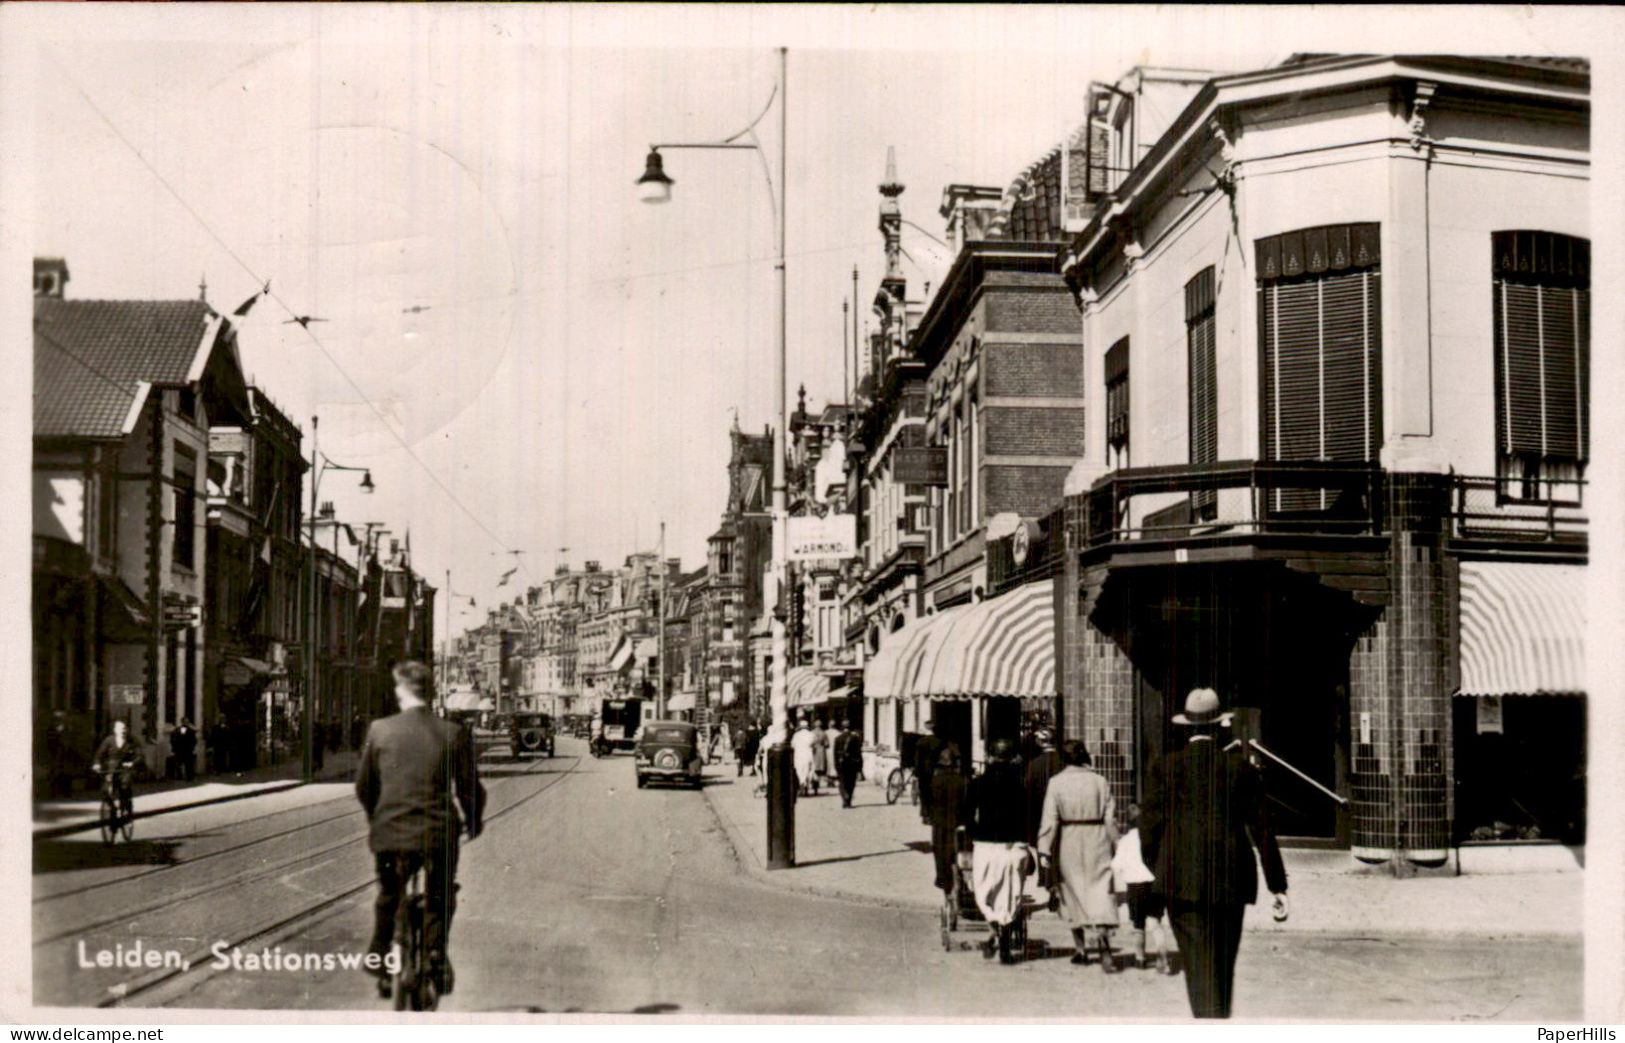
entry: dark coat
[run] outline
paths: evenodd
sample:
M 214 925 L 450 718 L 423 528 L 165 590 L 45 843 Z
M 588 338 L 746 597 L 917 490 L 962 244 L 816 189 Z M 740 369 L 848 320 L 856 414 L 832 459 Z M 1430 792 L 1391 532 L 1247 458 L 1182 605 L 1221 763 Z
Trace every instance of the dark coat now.
M 956 769 L 940 768 L 934 774 L 928 800 L 928 819 L 934 830 L 946 830 L 949 835 L 960 825 L 968 825 L 971 820 L 971 809 L 968 780 Z
M 1022 769 L 1018 764 L 994 762 L 970 784 L 970 800 L 974 817 L 971 833 L 972 839 L 979 842 L 1010 843 L 1023 842 L 1026 838 L 1026 789 Z
M 483 825 L 484 790 L 479 781 L 470 733 L 452 723 L 436 717 L 424 706 L 372 721 L 369 727 L 357 768 L 356 792 L 370 822 L 369 846 L 373 852 L 420 851 L 455 840 L 461 825 L 452 804 L 453 792 L 471 833 L 477 833 Z
M 1223 751 L 1215 740 L 1198 740 L 1168 755 L 1161 766 L 1150 772 L 1140 826 L 1143 860 L 1156 876 L 1156 885 L 1168 899 L 1211 906 L 1252 904 L 1257 896 L 1258 865 L 1253 849 L 1256 844 L 1270 892 L 1285 892 L 1288 883 L 1280 851 L 1269 827 L 1258 771 L 1237 751 Z
M 171 751 L 178 757 L 189 758 L 195 753 L 198 736 L 196 730 L 188 726 L 177 726 L 170 736 Z
M 1026 806 L 1026 841 L 1035 844 L 1040 829 L 1044 799 L 1050 779 L 1061 772 L 1065 766 L 1057 750 L 1039 751 L 1026 766 L 1024 779 Z
M 837 768 L 845 767 L 854 770 L 861 769 L 863 755 L 862 751 L 863 741 L 860 735 L 851 731 L 840 732 L 835 740 L 834 747 L 834 758 Z

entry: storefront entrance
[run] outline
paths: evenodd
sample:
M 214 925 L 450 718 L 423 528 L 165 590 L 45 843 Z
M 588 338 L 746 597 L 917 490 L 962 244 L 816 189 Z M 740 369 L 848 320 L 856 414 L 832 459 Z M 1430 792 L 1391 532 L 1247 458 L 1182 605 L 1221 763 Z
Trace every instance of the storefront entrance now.
M 1114 637 L 1127 651 L 1135 669 L 1136 759 L 1141 793 L 1148 767 L 1187 737 L 1171 720 L 1192 688 L 1215 688 L 1227 708 L 1237 711 L 1236 736 L 1255 740 L 1272 820 L 1278 835 L 1311 843 L 1347 845 L 1349 825 L 1346 800 L 1348 792 L 1348 665 L 1354 637 L 1370 613 L 1345 594 L 1323 588 L 1313 579 L 1278 566 L 1251 563 L 1231 566 L 1171 566 L 1117 571 L 1095 618 L 1115 618 Z

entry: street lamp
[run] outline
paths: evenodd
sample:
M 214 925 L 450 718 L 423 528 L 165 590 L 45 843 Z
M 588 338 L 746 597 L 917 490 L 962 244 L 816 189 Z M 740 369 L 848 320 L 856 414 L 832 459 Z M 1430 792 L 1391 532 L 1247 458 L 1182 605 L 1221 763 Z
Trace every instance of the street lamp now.
M 328 471 L 346 471 L 361 472 L 363 476 L 359 486 L 363 492 L 370 494 L 376 491 L 369 468 L 336 465 L 319 452 L 319 418 L 312 416 L 312 467 L 311 496 L 308 521 L 309 547 L 307 554 L 308 586 L 308 604 L 304 662 L 304 690 L 302 702 L 302 760 L 301 777 L 306 782 L 314 781 L 316 752 L 315 735 L 315 668 L 318 619 L 316 553 L 316 529 L 319 487 L 322 476 Z
M 786 404 L 786 205 L 788 172 L 787 159 L 787 48 L 778 48 L 778 79 L 760 114 L 744 129 L 720 141 L 651 144 L 644 173 L 637 181 L 639 199 L 652 204 L 669 202 L 674 181 L 664 171 L 661 149 L 739 149 L 755 151 L 773 198 L 775 211 L 776 327 L 774 463 L 772 491 L 773 549 L 769 573 L 772 578 L 771 604 L 778 606 L 786 585 L 786 479 L 785 470 Z M 775 607 L 772 625 L 772 657 L 774 665 L 770 701 L 773 731 L 781 740 L 768 750 L 768 866 L 771 870 L 794 866 L 794 796 L 793 768 L 789 743 L 786 679 L 785 622 L 782 611 Z M 779 182 L 775 182 L 764 150 L 754 131 L 777 99 L 779 115 Z

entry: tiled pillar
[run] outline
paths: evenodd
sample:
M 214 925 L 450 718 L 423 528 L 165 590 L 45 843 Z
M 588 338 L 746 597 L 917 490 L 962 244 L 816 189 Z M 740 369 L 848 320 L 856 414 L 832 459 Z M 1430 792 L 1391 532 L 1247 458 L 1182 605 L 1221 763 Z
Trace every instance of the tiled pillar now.
M 1401 474 L 1387 476 L 1386 518 L 1390 533 L 1390 599 L 1382 614 L 1357 641 L 1350 663 L 1353 761 L 1351 804 L 1354 854 L 1368 861 L 1382 861 L 1400 855 L 1421 865 L 1443 863 L 1448 855 L 1452 812 L 1450 712 L 1448 678 L 1450 600 L 1442 555 L 1442 528 L 1448 506 L 1448 478 L 1435 474 Z
M 1089 520 L 1087 495 L 1069 495 L 1065 502 L 1065 567 L 1058 577 L 1056 638 L 1062 738 L 1083 740 L 1092 756 L 1093 765 L 1110 783 L 1119 806 L 1125 807 L 1135 796 L 1134 677 L 1132 662 L 1112 636 L 1095 625 L 1088 612 L 1106 579 L 1105 567 L 1084 570 L 1079 563 L 1079 549 L 1086 545 Z

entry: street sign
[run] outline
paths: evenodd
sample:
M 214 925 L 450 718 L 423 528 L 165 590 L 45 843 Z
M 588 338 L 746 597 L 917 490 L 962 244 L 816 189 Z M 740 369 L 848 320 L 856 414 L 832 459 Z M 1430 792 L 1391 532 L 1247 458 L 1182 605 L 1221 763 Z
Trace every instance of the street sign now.
M 788 536 L 787 561 L 808 561 L 852 558 L 857 555 L 856 516 L 849 514 L 821 516 L 797 516 L 788 519 Z
M 943 447 L 897 447 L 893 453 L 892 478 L 896 483 L 944 487 L 948 484 L 947 475 L 947 450 Z
M 141 706 L 144 701 L 145 689 L 143 685 L 137 684 L 113 684 L 108 687 L 109 701 L 112 706 Z

